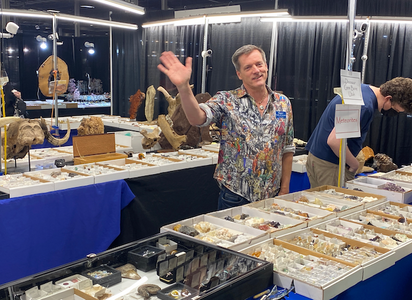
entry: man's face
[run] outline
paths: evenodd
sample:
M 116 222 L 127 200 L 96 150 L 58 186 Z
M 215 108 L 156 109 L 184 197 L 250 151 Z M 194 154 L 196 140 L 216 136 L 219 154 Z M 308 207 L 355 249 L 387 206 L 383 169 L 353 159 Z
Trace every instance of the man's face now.
M 268 70 L 267 65 L 264 61 L 261 54 L 257 49 L 248 54 L 244 54 L 239 57 L 239 63 L 240 67 L 239 71 L 236 71 L 238 78 L 243 81 L 243 83 L 247 90 L 250 90 L 260 88 L 266 84 L 267 76 L 267 72 Z

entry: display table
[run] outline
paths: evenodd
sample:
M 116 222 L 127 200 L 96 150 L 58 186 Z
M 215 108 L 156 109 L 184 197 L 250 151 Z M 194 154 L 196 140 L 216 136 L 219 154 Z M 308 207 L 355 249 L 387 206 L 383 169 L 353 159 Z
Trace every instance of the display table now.
M 120 233 L 121 210 L 135 197 L 124 180 L 110 182 L 63 190 L 9 199 L 0 200 L 0 238 L 1 242 L 0 253 L 0 284 L 14 280 L 67 263 L 80 259 L 91 253 L 97 253 L 107 250 L 110 245 Z

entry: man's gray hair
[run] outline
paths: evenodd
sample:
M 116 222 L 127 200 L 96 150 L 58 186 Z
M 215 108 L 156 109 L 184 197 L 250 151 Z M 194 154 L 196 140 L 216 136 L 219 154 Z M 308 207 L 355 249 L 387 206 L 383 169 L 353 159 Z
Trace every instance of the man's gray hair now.
M 239 57 L 244 54 L 248 54 L 255 50 L 258 50 L 261 54 L 264 61 L 266 64 L 266 56 L 264 50 L 259 47 L 254 45 L 248 44 L 250 45 L 245 45 L 236 50 L 232 57 L 232 62 L 237 72 L 238 71 L 240 70 L 239 59 Z

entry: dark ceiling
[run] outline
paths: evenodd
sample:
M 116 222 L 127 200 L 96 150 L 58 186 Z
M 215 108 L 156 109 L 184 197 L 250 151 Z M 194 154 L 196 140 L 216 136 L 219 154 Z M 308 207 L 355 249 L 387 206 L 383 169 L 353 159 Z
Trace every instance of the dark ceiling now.
M 131 13 L 126 13 L 120 9 L 111 7 L 92 0 L 4 0 L 0 2 L 5 3 L 2 8 L 34 10 L 41 11 L 53 10 L 66 14 L 75 15 L 77 10 L 79 16 L 108 20 L 110 12 L 113 21 L 133 23 L 139 25 L 145 22 L 174 18 L 174 11 L 193 9 L 219 7 L 231 5 L 240 5 L 242 11 L 263 10 L 275 8 L 275 1 L 267 0 L 256 0 L 248 1 L 244 0 L 236 1 L 212 0 L 127 0 L 125 2 L 133 3 L 145 8 L 146 14 L 143 16 Z M 11 17 L 10 20 L 16 22 L 20 27 L 20 32 L 32 33 L 50 33 L 52 25 L 50 20 Z M 107 35 L 109 31 L 108 27 L 98 26 L 93 26 L 87 25 L 80 25 L 80 35 Z M 74 23 L 59 21 L 58 26 L 59 34 L 63 36 L 71 36 L 75 35 L 75 28 Z M 8 19 L 3 18 L 3 28 Z

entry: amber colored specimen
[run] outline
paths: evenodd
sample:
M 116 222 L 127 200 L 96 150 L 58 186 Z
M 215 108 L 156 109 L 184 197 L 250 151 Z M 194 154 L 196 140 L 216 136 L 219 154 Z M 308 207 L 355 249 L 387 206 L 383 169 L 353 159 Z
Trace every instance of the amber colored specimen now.
M 129 101 L 131 104 L 130 103 L 129 113 L 130 119 L 136 119 L 137 110 L 142 103 L 144 98 L 145 98 L 145 95 L 142 91 L 141 93 L 140 88 L 134 95 L 130 96 Z

